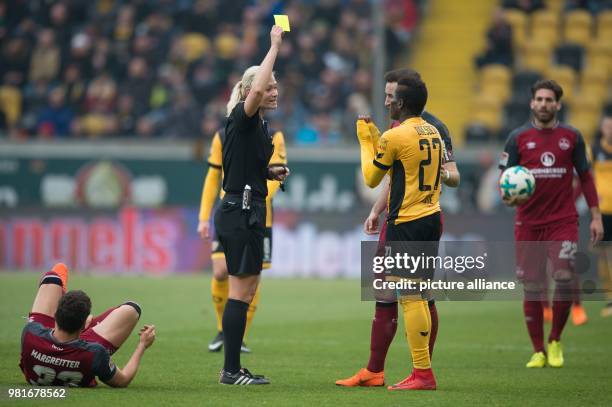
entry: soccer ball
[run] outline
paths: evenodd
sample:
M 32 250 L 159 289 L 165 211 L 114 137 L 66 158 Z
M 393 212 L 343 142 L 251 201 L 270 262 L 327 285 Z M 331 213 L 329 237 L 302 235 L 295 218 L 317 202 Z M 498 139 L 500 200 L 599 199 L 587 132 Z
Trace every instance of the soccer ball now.
M 526 167 L 520 166 L 513 166 L 504 170 L 499 181 L 500 191 L 502 195 L 502 198 L 523 197 L 528 198 L 532 196 L 535 190 L 535 178 L 531 172 Z

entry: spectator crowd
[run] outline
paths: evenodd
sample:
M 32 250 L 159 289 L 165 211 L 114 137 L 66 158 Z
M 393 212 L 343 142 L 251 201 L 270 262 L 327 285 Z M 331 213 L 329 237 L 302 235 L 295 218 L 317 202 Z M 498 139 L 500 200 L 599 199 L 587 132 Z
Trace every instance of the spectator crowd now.
M 356 115 L 370 111 L 371 102 L 373 51 L 377 46 L 373 31 L 372 2 L 368 0 L 221 1 L 217 0 L 0 0 L 0 136 L 14 139 L 127 137 L 196 139 L 209 138 L 222 124 L 231 87 L 247 67 L 260 62 L 269 44 L 269 30 L 275 14 L 288 14 L 292 25 L 275 66 L 281 97 L 278 111 L 271 115 L 273 125 L 283 129 L 290 144 L 324 145 L 341 143 L 351 135 Z M 405 48 L 418 21 L 420 9 L 418 0 L 386 0 L 380 2 L 386 13 L 386 47 L 389 55 L 399 55 Z

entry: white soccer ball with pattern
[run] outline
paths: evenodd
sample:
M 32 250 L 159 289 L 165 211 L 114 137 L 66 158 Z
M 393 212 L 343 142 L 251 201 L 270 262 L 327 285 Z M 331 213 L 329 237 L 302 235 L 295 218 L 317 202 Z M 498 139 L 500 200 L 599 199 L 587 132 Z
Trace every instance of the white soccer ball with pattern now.
M 536 184 L 534 175 L 526 167 L 520 166 L 514 166 L 505 169 L 502 174 L 499 183 L 502 198 L 508 199 L 514 197 L 521 197 L 528 198 L 532 196 L 535 191 Z

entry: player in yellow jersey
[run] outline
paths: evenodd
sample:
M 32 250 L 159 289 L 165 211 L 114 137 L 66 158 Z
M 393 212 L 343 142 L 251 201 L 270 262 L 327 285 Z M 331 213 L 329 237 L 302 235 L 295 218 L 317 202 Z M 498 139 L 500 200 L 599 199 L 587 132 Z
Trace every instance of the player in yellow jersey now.
M 599 271 L 600 277 L 606 289 L 607 305 L 600 311 L 603 317 L 612 317 L 612 112 L 607 112 L 601 123 L 601 137 L 595 141 L 592 147 L 592 159 L 596 189 L 598 193 L 600 201 L 600 207 L 604 229 L 604 236 L 602 240 L 599 262 Z
M 222 177 L 222 149 L 224 137 L 224 128 L 215 133 L 211 146 L 208 161 L 209 168 L 204 182 L 200 206 L 198 232 L 203 239 L 211 239 L 210 222 L 212 211 L 218 196 L 222 197 L 224 193 L 220 188 Z M 211 293 L 217 321 L 217 334 L 208 346 L 209 351 L 216 352 L 221 351 L 223 344 L 222 317 L 225 305 L 228 299 L 229 290 L 227 266 L 223 248 L 215 234 L 212 240 L 212 254 L 211 254 L 213 274 L 211 282 Z M 272 199 L 281 185 L 278 181 L 267 180 L 268 195 L 266 201 L 266 228 L 264 240 L 264 250 L 263 269 L 271 268 L 272 242 Z M 274 152 L 270 160 L 270 166 L 285 166 L 287 163 L 284 137 L 282 132 L 271 130 L 272 140 L 274 147 Z M 248 309 L 245 336 L 247 335 L 259 301 L 259 287 Z M 243 341 L 241 351 L 248 354 L 250 350 Z
M 437 242 L 427 246 L 436 250 L 441 232 L 439 197 L 441 188 L 441 169 L 443 162 L 444 146 L 438 130 L 421 118 L 427 99 L 427 89 L 425 83 L 416 75 L 400 77 L 390 107 L 391 119 L 400 120 L 400 125 L 387 131 L 377 140 L 376 134 L 359 128 L 368 126 L 365 120 L 357 120 L 358 136 L 361 149 L 361 166 L 365 183 L 370 187 L 376 187 L 389 172 L 391 180 L 386 236 L 387 242 Z M 431 327 L 430 313 L 424 294 L 406 295 L 398 298 L 403 310 L 407 340 L 411 351 L 414 369 L 411 375 L 393 386 L 389 386 L 389 390 L 436 390 L 436 382 L 432 371 L 428 345 Z M 426 280 L 433 277 L 433 270 L 419 270 L 413 275 L 415 279 Z

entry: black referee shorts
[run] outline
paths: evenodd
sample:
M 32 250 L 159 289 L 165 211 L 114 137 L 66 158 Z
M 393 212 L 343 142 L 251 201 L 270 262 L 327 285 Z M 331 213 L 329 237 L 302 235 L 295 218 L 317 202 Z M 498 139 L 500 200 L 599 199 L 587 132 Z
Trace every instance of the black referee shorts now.
M 267 269 L 271 268 L 272 254 L 272 243 L 273 239 L 271 227 L 266 227 L 264 237 L 264 250 L 263 265 L 263 269 Z M 223 246 L 220 242 L 217 232 L 215 231 L 212 241 L 211 248 L 211 259 L 225 259 L 225 255 L 224 251 Z
M 260 275 L 262 269 L 264 254 L 264 243 L 266 219 L 266 209 L 265 200 L 253 198 L 251 204 L 251 209 L 247 211 L 242 210 L 242 197 L 235 195 L 226 195 L 215 213 L 215 230 L 225 255 L 229 275 L 238 276 Z
M 390 245 L 392 250 L 390 255 L 395 256 L 398 252 L 402 257 L 405 252 L 408 256 L 419 257 L 437 256 L 441 234 L 441 222 L 440 211 L 436 213 L 411 221 L 395 224 L 391 222 L 387 224 L 386 239 L 386 245 Z M 403 278 L 420 279 L 424 280 L 433 279 L 435 271 L 435 267 L 420 267 L 412 272 L 407 272 L 404 270 L 391 273 Z

